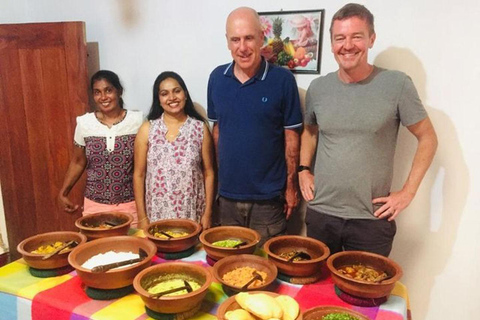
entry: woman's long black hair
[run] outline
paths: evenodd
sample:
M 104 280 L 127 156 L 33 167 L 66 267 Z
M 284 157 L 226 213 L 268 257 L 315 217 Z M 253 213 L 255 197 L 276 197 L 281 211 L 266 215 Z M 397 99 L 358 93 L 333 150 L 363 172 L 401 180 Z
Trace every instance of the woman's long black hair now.
M 91 89 L 93 92 L 93 87 L 96 81 L 105 80 L 111 84 L 111 85 L 117 89 L 119 97 L 119 104 L 122 109 L 123 109 L 124 105 L 124 100 L 123 102 L 122 95 L 124 90 L 122 84 L 121 86 L 120 80 L 117 74 L 111 71 L 107 70 L 99 70 L 91 77 L 91 81 L 90 83 Z
M 153 86 L 153 98 L 151 107 L 149 113 L 147 117 L 148 120 L 154 120 L 160 118 L 164 111 L 160 103 L 159 94 L 159 86 L 161 82 L 169 78 L 175 79 L 179 84 L 182 88 L 186 95 L 186 99 L 184 111 L 187 115 L 202 121 L 207 121 L 195 110 L 193 102 L 190 96 L 185 83 L 181 76 L 174 72 L 170 71 L 165 71 L 160 74 L 156 79 Z

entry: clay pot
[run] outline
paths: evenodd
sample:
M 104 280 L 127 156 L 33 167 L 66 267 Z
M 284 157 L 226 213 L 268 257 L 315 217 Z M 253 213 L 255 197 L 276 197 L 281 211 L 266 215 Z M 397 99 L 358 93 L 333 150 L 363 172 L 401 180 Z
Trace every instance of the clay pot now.
M 321 320 L 325 316 L 334 313 L 345 313 L 349 315 L 353 316 L 361 320 L 371 320 L 368 317 L 358 312 L 346 308 L 335 306 L 320 306 L 309 309 L 303 313 L 303 320 Z
M 128 231 L 133 220 L 133 218 L 130 214 L 119 212 L 102 212 L 83 216 L 76 220 L 75 224 L 77 228 L 79 228 L 81 233 L 86 235 L 89 241 L 90 240 L 98 239 L 107 237 L 127 235 Z M 105 222 L 116 225 L 108 228 L 98 227 L 106 223 Z
M 227 293 L 234 293 L 242 291 L 265 290 L 273 283 L 277 276 L 278 272 L 277 267 L 272 262 L 265 258 L 250 254 L 228 256 L 216 262 L 213 268 L 213 273 L 215 277 L 223 286 L 227 291 Z M 260 271 L 265 272 L 267 276 L 262 285 L 254 287 L 249 287 L 245 289 L 242 289 L 242 285 L 238 286 L 234 286 L 224 281 L 223 277 L 226 273 L 242 267 L 250 267 Z
M 377 298 L 388 297 L 393 289 L 396 282 L 400 279 L 403 274 L 401 267 L 397 263 L 390 259 L 381 255 L 360 251 L 342 251 L 334 254 L 327 259 L 327 266 L 331 273 L 332 279 L 337 286 L 343 291 L 354 296 L 362 298 Z M 337 269 L 342 267 L 360 264 L 373 268 L 378 271 L 382 271 L 386 273 L 388 278 L 378 283 L 356 280 L 340 273 Z
M 152 310 L 161 313 L 173 314 L 185 312 L 190 310 L 202 302 L 212 281 L 212 276 L 207 269 L 199 265 L 183 262 L 166 262 L 146 268 L 135 277 L 133 284 L 135 289 L 142 299 L 147 307 Z M 150 285 L 156 280 L 178 278 L 186 280 L 193 280 L 202 286 L 198 289 L 186 294 L 171 296 L 163 296 L 156 298 L 151 297 L 147 290 Z
M 202 232 L 199 238 L 208 256 L 214 260 L 217 261 L 228 256 L 243 254 L 253 254 L 261 238 L 259 233 L 253 229 L 237 226 L 222 226 L 211 228 Z M 211 243 L 227 239 L 237 239 L 248 243 L 237 248 L 228 248 L 215 246 Z
M 71 250 L 53 255 L 53 256 L 43 261 L 44 254 L 31 253 L 32 251 L 37 249 L 43 245 L 50 245 L 58 241 L 65 243 L 69 241 L 76 241 L 79 245 L 87 241 L 87 237 L 80 233 L 71 231 L 58 231 L 56 232 L 50 232 L 37 235 L 28 238 L 19 243 L 16 250 L 21 254 L 26 263 L 31 267 L 38 269 L 55 269 L 67 266 L 69 264 L 68 257 L 71 252 Z
M 72 251 L 68 259 L 69 263 L 76 269 L 78 275 L 86 286 L 99 289 L 117 289 L 125 287 L 132 284 L 135 277 L 142 270 L 151 265 L 151 261 L 156 252 L 156 247 L 152 242 L 146 239 L 132 236 L 118 236 L 99 239 L 88 242 L 77 247 Z M 123 268 L 112 269 L 105 272 L 98 273 L 94 273 L 89 269 L 82 267 L 85 262 L 95 255 L 111 251 L 118 252 L 129 252 L 138 253 L 140 248 L 147 252 L 147 257 L 142 261 Z
M 280 273 L 291 276 L 298 277 L 308 277 L 320 272 L 322 266 L 325 262 L 330 253 L 329 248 L 322 242 L 312 238 L 302 236 L 290 235 L 285 235 L 272 238 L 265 243 L 263 247 L 269 258 L 277 267 Z M 311 258 L 311 260 L 297 261 L 288 261 L 280 256 L 279 254 L 291 252 L 293 251 L 299 251 L 307 253 Z
M 146 235 L 157 247 L 158 251 L 165 253 L 172 253 L 184 251 L 194 246 L 198 243 L 198 237 L 202 229 L 201 225 L 192 220 L 186 219 L 167 219 L 165 220 L 160 220 L 149 224 L 144 231 Z M 159 238 L 154 236 L 155 231 L 166 231 L 169 230 L 175 230 L 187 232 L 187 236 L 175 238 Z

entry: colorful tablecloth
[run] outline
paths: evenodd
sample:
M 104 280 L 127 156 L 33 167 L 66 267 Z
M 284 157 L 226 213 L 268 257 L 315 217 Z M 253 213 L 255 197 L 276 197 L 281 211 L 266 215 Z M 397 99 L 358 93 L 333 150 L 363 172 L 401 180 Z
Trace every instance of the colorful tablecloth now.
M 75 271 L 61 276 L 49 278 L 37 278 L 30 275 L 27 264 L 21 259 L 0 268 L 0 320 L 7 320 L 68 320 L 82 320 L 91 319 L 100 320 L 123 319 L 134 319 L 138 320 L 151 319 L 146 315 L 144 305 L 139 295 L 132 293 L 122 298 L 105 301 L 91 299 L 86 295 L 84 286 Z M 407 291 L 404 285 L 398 282 L 388 300 L 380 306 L 367 308 L 352 306 L 342 301 L 335 293 L 334 284 L 329 276 L 315 284 L 303 285 L 295 285 L 276 279 L 276 293 L 291 295 L 296 299 L 303 311 L 315 306 L 324 305 L 333 305 L 345 307 L 362 313 L 375 320 L 403 320 L 408 319 L 408 300 Z M 217 319 L 215 315 L 218 307 L 227 297 L 224 293 L 220 284 L 215 282 L 211 285 L 200 312 L 190 319 L 203 320 Z M 202 265 L 211 268 L 206 262 L 205 252 L 199 248 L 193 255 L 181 260 Z M 154 265 L 167 261 L 156 256 L 153 261 Z

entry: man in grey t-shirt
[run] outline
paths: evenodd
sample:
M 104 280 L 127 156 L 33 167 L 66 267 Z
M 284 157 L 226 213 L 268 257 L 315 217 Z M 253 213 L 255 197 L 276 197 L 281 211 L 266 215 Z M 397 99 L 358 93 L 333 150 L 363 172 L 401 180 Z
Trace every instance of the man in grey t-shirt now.
M 437 145 L 436 134 L 410 78 L 403 73 L 378 68 L 368 63 L 368 50 L 373 46 L 375 39 L 373 16 L 363 5 L 347 4 L 333 16 L 330 30 L 332 51 L 339 66 L 337 71 L 314 80 L 307 91 L 306 103 L 305 124 L 301 139 L 299 178 L 301 193 L 308 202 L 306 219 L 308 236 L 319 239 L 328 245 L 332 253 L 344 250 L 362 250 L 389 256 L 396 231 L 395 219 L 412 201 L 423 178 L 432 161 Z M 400 191 L 390 192 L 393 173 L 393 161 L 400 122 L 418 139 L 417 149 L 408 178 Z M 315 156 L 315 167 L 310 166 Z

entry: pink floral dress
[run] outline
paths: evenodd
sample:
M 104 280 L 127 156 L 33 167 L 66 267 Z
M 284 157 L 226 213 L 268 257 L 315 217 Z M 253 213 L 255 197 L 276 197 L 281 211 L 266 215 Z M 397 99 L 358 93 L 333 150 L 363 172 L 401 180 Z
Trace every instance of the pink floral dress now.
M 151 222 L 164 219 L 183 218 L 189 219 L 199 222 L 205 208 L 205 193 L 201 154 L 204 131 L 204 123 L 199 120 L 189 117 L 179 129 L 179 134 L 172 143 L 166 137 L 167 129 L 162 116 L 158 119 L 150 121 L 150 129 L 148 139 L 146 182 L 146 193 L 145 197 L 147 214 Z

